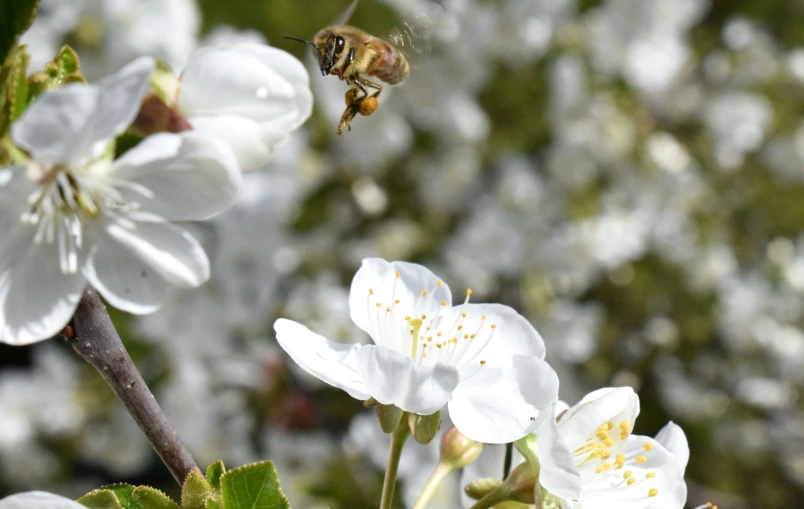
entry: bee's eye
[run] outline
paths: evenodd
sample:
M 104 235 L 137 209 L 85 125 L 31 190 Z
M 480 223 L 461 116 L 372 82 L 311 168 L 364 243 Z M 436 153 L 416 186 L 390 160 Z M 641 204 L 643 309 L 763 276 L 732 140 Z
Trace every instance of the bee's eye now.
M 344 47 L 345 41 L 342 36 L 337 36 L 335 41 L 336 45 L 336 49 L 337 51 L 341 51 Z

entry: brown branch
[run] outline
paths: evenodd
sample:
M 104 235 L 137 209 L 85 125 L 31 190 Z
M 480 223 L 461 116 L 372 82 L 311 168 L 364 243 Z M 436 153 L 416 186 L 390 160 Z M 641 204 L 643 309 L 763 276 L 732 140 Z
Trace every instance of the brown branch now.
M 123 403 L 177 482 L 182 486 L 189 473 L 194 469 L 198 468 L 193 458 L 180 440 L 153 396 L 126 350 L 106 310 L 105 306 L 94 289 L 87 287 L 79 303 L 72 322 L 72 331 L 66 330 L 68 338 L 76 352 L 97 370 Z

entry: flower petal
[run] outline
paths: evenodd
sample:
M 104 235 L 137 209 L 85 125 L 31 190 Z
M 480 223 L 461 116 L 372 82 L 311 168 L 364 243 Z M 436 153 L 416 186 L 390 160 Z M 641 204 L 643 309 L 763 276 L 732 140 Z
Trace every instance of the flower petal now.
M 407 321 L 411 318 L 434 317 L 444 309 L 451 307 L 451 296 L 448 286 L 440 281 L 431 271 L 421 265 L 404 262 L 389 262 L 376 258 L 365 259 L 352 281 L 349 298 L 350 315 L 356 325 L 370 334 L 375 343 L 408 355 L 411 349 L 411 328 Z
M 676 457 L 681 467 L 682 473 L 684 472 L 688 463 L 690 452 L 688 442 L 685 434 L 682 428 L 670 420 L 657 434 L 655 440 Z
M 531 432 L 546 418 L 552 418 L 554 411 L 551 406 L 557 399 L 558 379 L 554 370 L 543 360 L 530 356 L 515 356 L 483 365 L 474 373 L 460 382 L 449 404 L 449 410 L 455 426 L 467 437 L 486 443 L 505 443 L 514 441 Z
M 291 131 L 296 129 L 310 116 L 312 109 L 312 94 L 309 88 L 309 75 L 301 62 L 285 51 L 259 44 L 237 44 L 225 47 L 208 47 L 197 50 L 191 54 L 183 74 L 178 102 L 180 110 L 196 125 L 199 117 L 237 116 L 255 121 L 259 125 L 261 142 L 270 146 L 280 141 Z
M 273 144 L 264 141 L 261 127 L 256 121 L 246 118 L 233 115 L 220 115 L 218 116 L 205 116 L 189 117 L 188 119 L 194 130 L 213 136 L 229 147 L 235 156 L 241 172 L 246 172 L 258 169 L 266 165 L 273 153 Z
M 130 213 L 126 220 L 116 219 L 99 225 L 111 237 L 130 250 L 141 260 L 147 264 L 172 285 L 180 287 L 197 287 L 206 281 L 210 274 L 209 261 L 201 245 L 185 230 L 167 222 L 158 217 L 141 213 Z
M 146 314 L 157 310 L 164 301 L 168 285 L 163 278 L 152 270 L 150 265 L 138 258 L 130 249 L 103 232 L 93 228 L 87 228 L 86 240 L 91 247 L 86 264 L 83 268 L 83 273 L 91 285 L 114 307 L 135 314 Z
M 583 508 L 588 509 L 607 509 L 614 507 L 625 509 L 641 509 L 648 507 L 659 509 L 681 509 L 686 501 L 686 486 L 680 464 L 673 455 L 652 438 L 632 435 L 625 442 L 619 452 L 625 455 L 625 465 L 621 468 L 610 468 L 600 472 L 596 470 L 603 460 L 588 462 L 581 470 L 583 490 Z M 624 479 L 627 471 L 635 481 L 630 484 Z
M 60 268 L 58 246 L 52 243 L 34 241 L 35 227 L 15 228 L 5 234 L 3 239 L 2 258 L 0 262 L 0 342 L 16 345 L 24 345 L 50 338 L 62 330 L 72 316 L 80 299 L 85 280 L 80 274 L 64 274 Z
M 122 190 L 130 200 L 142 203 L 145 209 L 169 220 L 200 220 L 218 214 L 232 205 L 240 188 L 242 178 L 232 152 L 223 143 L 212 137 L 198 132 L 189 131 L 179 134 L 158 134 L 150 136 L 115 162 L 113 169 L 117 177 L 143 186 L 148 192 L 148 197 L 128 188 Z
M 554 495 L 563 499 L 580 500 L 581 489 L 580 473 L 569 448 L 559 433 L 555 418 L 547 417 L 536 430 L 538 457 L 541 466 L 539 480 L 541 486 Z M 555 406 L 549 411 L 551 416 L 555 414 Z
M 77 83 L 68 85 L 40 95 L 25 111 L 21 118 L 12 127 L 12 138 L 22 147 L 29 151 L 36 161 L 44 164 L 73 163 L 91 154 L 97 143 L 109 141 L 128 127 L 138 112 L 154 63 L 150 57 L 142 57 L 132 62 L 119 71 L 95 85 Z
M 454 367 L 443 364 L 428 366 L 416 365 L 411 358 L 386 347 L 370 345 L 361 348 L 357 355 L 359 371 L 364 384 L 375 399 L 383 404 L 393 404 L 405 411 L 423 415 L 433 414 L 444 406 L 458 383 L 458 373 Z
M 424 321 L 427 330 L 420 333 L 422 343 L 428 341 L 427 356 L 421 362 L 425 364 L 432 364 L 436 362 L 446 362 L 459 368 L 462 379 L 479 369 L 481 360 L 491 364 L 502 362 L 514 355 L 526 355 L 544 359 L 545 347 L 542 338 L 529 322 L 512 308 L 498 304 L 465 304 L 451 308 L 447 308 L 430 320 Z M 410 342 L 410 332 L 406 341 Z
M 0 509 L 86 509 L 84 506 L 68 498 L 50 493 L 38 491 L 32 491 L 12 495 L 0 500 Z
M 370 397 L 357 369 L 357 355 L 362 346 L 355 344 L 343 344 L 334 342 L 314 333 L 301 324 L 285 319 L 279 319 L 274 324 L 277 340 L 281 346 L 299 366 L 312 375 L 333 386 L 344 390 L 356 399 L 365 400 Z
M 622 437 L 630 434 L 639 411 L 639 398 L 629 386 L 618 388 L 603 388 L 588 394 L 577 404 L 562 415 L 558 423 L 559 431 L 572 451 L 584 444 L 588 438 L 596 435 L 602 425 L 611 423 L 609 437 L 616 443 L 622 442 Z M 623 434 L 622 422 L 627 424 L 626 435 Z

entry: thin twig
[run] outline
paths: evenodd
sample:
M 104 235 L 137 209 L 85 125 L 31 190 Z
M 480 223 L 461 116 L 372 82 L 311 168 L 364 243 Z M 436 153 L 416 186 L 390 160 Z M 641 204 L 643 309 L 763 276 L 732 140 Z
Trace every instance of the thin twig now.
M 75 351 L 97 370 L 123 403 L 175 479 L 181 486 L 192 470 L 198 468 L 194 460 L 168 421 L 126 350 L 106 310 L 105 306 L 94 289 L 87 287 L 73 317 L 72 337 L 68 337 Z

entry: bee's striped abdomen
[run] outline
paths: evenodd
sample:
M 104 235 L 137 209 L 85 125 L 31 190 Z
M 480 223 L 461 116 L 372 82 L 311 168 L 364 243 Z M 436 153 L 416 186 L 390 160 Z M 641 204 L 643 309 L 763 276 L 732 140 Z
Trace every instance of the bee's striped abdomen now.
M 399 83 L 405 80 L 409 73 L 409 63 L 403 54 L 393 46 L 380 39 L 374 39 L 371 43 L 377 51 L 377 56 L 367 73 L 368 75 L 376 77 L 385 82 L 392 85 Z

